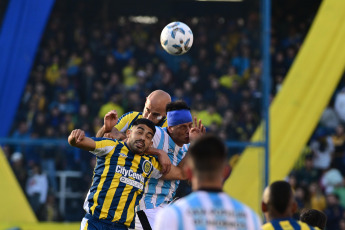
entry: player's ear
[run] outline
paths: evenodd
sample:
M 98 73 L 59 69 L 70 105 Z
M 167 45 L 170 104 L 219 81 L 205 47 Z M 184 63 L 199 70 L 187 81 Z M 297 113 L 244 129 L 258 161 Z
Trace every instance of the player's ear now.
M 292 210 L 292 214 L 296 213 L 298 209 L 298 206 L 296 201 L 294 199 L 293 201 L 292 208 L 291 212 Z
M 228 164 L 224 167 L 223 174 L 224 181 L 227 180 L 231 173 L 231 166 Z
M 171 126 L 168 126 L 167 129 L 169 132 L 170 134 L 172 131 L 172 130 Z
M 150 147 L 152 147 L 153 143 L 153 142 L 152 140 L 149 146 Z
M 268 210 L 267 204 L 265 204 L 262 200 L 261 205 L 262 212 L 267 212 Z
M 126 131 L 126 135 L 127 139 L 128 139 L 132 131 L 133 130 L 129 129 Z

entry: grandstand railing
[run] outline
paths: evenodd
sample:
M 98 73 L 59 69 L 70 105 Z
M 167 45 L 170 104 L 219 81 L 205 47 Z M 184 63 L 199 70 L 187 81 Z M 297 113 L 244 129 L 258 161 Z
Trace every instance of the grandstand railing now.
M 86 193 L 80 192 L 74 192 L 69 190 L 67 186 L 67 180 L 70 178 L 80 178 L 82 177 L 82 173 L 78 171 L 57 171 L 56 175 L 59 179 L 60 183 L 59 190 L 58 190 L 56 195 L 59 200 L 59 210 L 61 214 L 67 213 L 65 211 L 65 207 L 66 201 L 68 198 L 75 199 L 82 199 L 85 194 Z

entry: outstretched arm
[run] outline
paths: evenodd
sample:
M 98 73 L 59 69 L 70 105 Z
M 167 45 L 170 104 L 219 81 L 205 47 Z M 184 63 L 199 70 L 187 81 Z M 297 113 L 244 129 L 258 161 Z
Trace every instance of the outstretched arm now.
M 169 173 L 169 172 L 171 169 L 171 165 L 172 165 L 169 157 L 167 153 L 162 150 L 157 149 L 152 147 L 151 147 L 147 150 L 147 154 L 150 155 L 156 155 L 161 166 L 162 167 L 161 172 L 163 174 Z
M 71 146 L 80 148 L 81 149 L 88 151 L 94 151 L 96 147 L 96 145 L 95 141 L 90 138 L 86 137 L 85 138 L 85 133 L 83 130 L 77 129 L 72 131 L 68 138 L 68 141 Z
M 167 173 L 162 176 L 161 179 L 168 180 L 184 180 L 188 179 L 187 175 L 184 169 L 184 165 L 186 161 L 186 157 L 185 156 L 177 166 L 171 165 L 171 170 Z

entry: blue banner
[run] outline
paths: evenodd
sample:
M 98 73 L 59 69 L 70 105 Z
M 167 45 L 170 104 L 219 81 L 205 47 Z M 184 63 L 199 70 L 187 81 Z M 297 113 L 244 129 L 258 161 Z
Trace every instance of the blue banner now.
M 12 124 L 21 96 L 32 66 L 39 43 L 51 10 L 55 0 L 10 0 L 0 33 L 0 122 L 0 137 L 7 136 Z

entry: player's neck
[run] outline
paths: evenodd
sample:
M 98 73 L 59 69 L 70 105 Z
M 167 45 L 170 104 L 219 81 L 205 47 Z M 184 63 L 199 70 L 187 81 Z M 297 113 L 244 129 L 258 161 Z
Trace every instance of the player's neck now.
M 292 216 L 287 213 L 281 214 L 277 212 L 270 212 L 268 216 L 269 217 L 269 221 L 271 221 L 275 219 L 281 219 L 292 218 Z
M 192 187 L 193 191 L 201 190 L 203 189 L 218 190 L 222 190 L 222 181 L 214 180 L 215 181 L 202 180 L 195 177 L 193 177 L 192 180 Z

